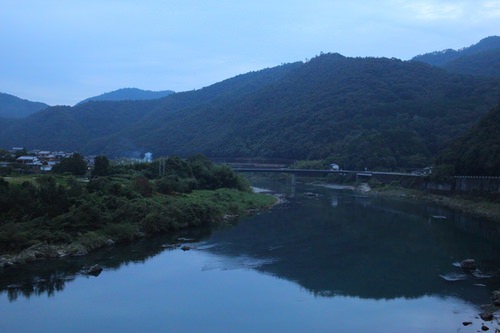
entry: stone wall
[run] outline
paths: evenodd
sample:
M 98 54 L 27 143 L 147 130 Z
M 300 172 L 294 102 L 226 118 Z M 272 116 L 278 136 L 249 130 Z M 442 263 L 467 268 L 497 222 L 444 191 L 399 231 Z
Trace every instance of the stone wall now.
M 455 186 L 454 190 L 460 192 L 500 192 L 500 177 L 484 177 L 462 176 L 456 176 L 455 179 Z

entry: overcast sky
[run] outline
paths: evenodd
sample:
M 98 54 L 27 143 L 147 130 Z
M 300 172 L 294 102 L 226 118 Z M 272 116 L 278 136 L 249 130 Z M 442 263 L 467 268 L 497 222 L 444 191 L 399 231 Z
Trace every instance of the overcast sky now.
M 373 56 L 394 57 L 407 60 L 418 54 L 449 48 L 456 49 L 474 44 L 484 37 L 500 34 L 500 0 L 375 0 L 150 0 L 0 0 L 0 91 L 26 99 L 52 104 L 72 105 L 85 98 L 125 87 L 135 87 L 148 90 L 173 90 L 177 92 L 201 88 L 242 73 L 307 59 L 324 52 L 337 52 L 346 56 Z

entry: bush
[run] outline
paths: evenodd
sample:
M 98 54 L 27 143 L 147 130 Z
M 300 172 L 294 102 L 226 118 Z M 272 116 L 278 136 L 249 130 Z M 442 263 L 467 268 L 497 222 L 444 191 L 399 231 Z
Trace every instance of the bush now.
M 141 235 L 139 231 L 138 226 L 131 223 L 114 223 L 106 225 L 103 229 L 103 233 L 107 236 L 112 239 L 116 242 L 128 242 L 132 241 L 136 239 Z

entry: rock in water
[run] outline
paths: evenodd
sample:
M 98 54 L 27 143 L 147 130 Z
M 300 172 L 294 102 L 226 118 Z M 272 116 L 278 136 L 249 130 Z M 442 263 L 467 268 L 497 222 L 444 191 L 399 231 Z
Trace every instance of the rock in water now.
M 493 320 L 493 313 L 489 311 L 485 311 L 480 314 L 480 318 L 485 321 L 489 321 Z
M 477 268 L 477 265 L 475 260 L 473 259 L 466 259 L 461 261 L 460 266 L 463 269 L 469 271 L 471 271 Z
M 492 303 L 497 306 L 500 306 L 500 290 L 496 290 L 492 292 L 491 300 L 492 298 Z
M 103 269 L 99 264 L 96 264 L 92 266 L 87 266 L 81 269 L 84 274 L 90 275 L 97 276 L 101 273 Z

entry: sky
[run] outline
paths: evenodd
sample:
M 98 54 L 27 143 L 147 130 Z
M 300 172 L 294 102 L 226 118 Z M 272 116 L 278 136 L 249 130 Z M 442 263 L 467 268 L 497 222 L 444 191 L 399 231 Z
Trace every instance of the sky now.
M 344 0 L 62 0 L 0 0 L 0 92 L 51 105 L 73 105 L 86 98 L 122 88 L 131 87 L 156 91 L 162 90 L 187 91 L 204 87 L 241 74 L 287 63 L 307 60 L 321 53 L 335 52 L 352 57 L 392 57 L 407 60 L 416 55 L 449 48 L 456 49 L 472 45 L 489 36 L 500 35 L 500 0 Z

